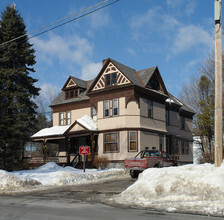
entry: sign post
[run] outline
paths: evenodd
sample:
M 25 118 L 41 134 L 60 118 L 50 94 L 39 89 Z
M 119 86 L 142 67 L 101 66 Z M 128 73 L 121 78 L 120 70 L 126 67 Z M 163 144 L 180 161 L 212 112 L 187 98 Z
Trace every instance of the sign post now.
M 84 158 L 83 163 L 83 172 L 85 172 L 85 167 L 86 155 L 89 155 L 90 153 L 90 146 L 83 146 L 85 145 L 79 147 L 79 153 L 81 156 L 82 154 Z

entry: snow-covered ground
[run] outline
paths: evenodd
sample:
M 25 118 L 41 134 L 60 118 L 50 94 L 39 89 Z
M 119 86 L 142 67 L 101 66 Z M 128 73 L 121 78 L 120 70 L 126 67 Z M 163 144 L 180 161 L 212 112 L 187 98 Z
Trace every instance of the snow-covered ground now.
M 128 176 L 124 169 L 110 169 L 102 170 L 90 169 L 86 169 L 85 174 L 82 169 L 76 169 L 72 167 L 66 166 L 68 167 L 62 167 L 53 162 L 51 162 L 44 165 L 37 169 L 33 170 L 27 170 L 11 172 L 7 172 L 3 170 L 0 170 L 0 194 L 3 193 L 21 192 L 22 191 L 37 190 L 43 188 L 60 186 L 65 185 L 81 184 L 94 182 L 101 181 L 111 178 L 119 178 L 122 176 Z
M 179 212 L 200 214 L 220 216 L 224 216 L 224 164 L 218 168 L 210 164 L 204 164 L 202 165 L 187 165 L 178 167 L 158 168 L 154 168 L 146 170 L 141 174 L 136 182 L 119 195 L 112 199 L 110 199 L 122 204 L 140 207 L 152 208 L 158 210 L 170 212 Z
M 224 216 L 224 162 L 220 168 L 210 164 L 196 165 L 188 165 L 176 167 L 160 168 L 153 168 L 146 170 L 141 174 L 136 182 L 120 194 L 113 197 L 110 200 L 117 203 L 133 206 L 156 209 L 157 210 L 171 212 L 179 212 L 220 216 Z M 85 173 L 81 170 L 70 167 L 61 167 L 56 164 L 51 162 L 37 169 L 12 172 L 7 172 L 0 169 L 0 194 L 33 190 L 33 189 L 38 190 L 43 188 L 67 185 L 89 183 L 105 180 L 111 178 L 119 178 L 127 176 L 127 172 L 122 169 L 111 169 L 103 170 L 87 169 Z

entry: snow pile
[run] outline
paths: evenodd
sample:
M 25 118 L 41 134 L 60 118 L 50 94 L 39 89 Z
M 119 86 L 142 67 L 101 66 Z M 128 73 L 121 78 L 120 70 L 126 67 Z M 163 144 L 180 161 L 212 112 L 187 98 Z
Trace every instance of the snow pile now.
M 38 181 L 33 179 L 29 179 L 21 177 L 20 177 L 17 175 L 1 170 L 0 171 L 0 192 L 11 191 L 15 191 L 20 190 L 22 191 L 28 189 L 33 189 L 40 186 L 42 184 Z
M 164 211 L 175 212 L 195 213 L 202 214 L 217 215 L 224 216 L 224 164 L 218 168 L 210 164 L 205 164 L 203 165 L 187 165 L 178 167 L 158 168 L 154 168 L 148 169 L 142 173 L 137 181 L 118 196 L 114 198 L 116 202 L 134 206 L 146 207 Z
M 37 169 L 33 170 L 26 170 L 22 171 L 8 172 L 0 170 L 0 192 L 21 191 L 29 190 L 35 188 L 37 189 L 43 187 L 52 187 L 64 185 L 80 184 L 100 181 L 111 178 L 119 177 L 124 175 L 125 173 L 124 169 L 110 169 L 106 170 L 86 169 L 86 172 L 84 174 L 83 170 L 72 168 L 74 167 L 62 167 L 53 162 L 51 162 L 44 165 Z

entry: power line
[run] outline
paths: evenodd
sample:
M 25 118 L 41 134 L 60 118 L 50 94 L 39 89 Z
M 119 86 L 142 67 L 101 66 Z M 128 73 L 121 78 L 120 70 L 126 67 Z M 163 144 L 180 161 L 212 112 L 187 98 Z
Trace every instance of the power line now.
M 3 46 L 9 43 L 24 37 L 36 32 L 45 28 L 53 25 L 59 22 L 67 19 L 74 16 L 82 13 L 96 7 L 105 3 L 111 0 L 106 0 L 97 4 L 87 8 L 83 10 L 68 16 L 64 18 L 58 20 L 42 27 L 30 32 L 15 38 L 1 44 L 0 45 L 1 46 Z M 111 5 L 114 4 L 120 0 L 117 0 L 113 2 L 106 5 L 100 7 L 94 10 L 80 16 L 63 23 L 54 27 L 41 32 L 33 36 L 27 38 L 30 39 L 31 39 L 45 33 L 55 29 L 66 24 L 71 22 L 88 15 L 102 9 Z
M 45 33 L 55 29 L 66 24 L 81 18 L 86 16 L 95 12 L 111 5 L 114 4 L 120 0 L 117 0 L 113 2 L 106 5 L 102 6 L 101 7 L 87 13 L 79 16 L 75 18 L 63 23 L 52 28 L 46 30 L 35 35 L 28 38 L 29 39 L 31 39 Z

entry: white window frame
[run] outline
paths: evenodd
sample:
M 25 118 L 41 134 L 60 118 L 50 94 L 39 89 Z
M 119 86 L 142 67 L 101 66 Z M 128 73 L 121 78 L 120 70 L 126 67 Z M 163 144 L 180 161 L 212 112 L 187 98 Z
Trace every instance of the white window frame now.
M 113 116 L 118 116 L 119 113 L 118 113 L 118 106 L 120 105 L 118 104 L 118 98 L 115 99 L 113 99 Z M 116 114 L 115 114 L 115 110 L 116 110 Z M 117 109 L 117 110 L 116 110 Z
M 92 119 L 96 121 L 97 119 L 97 112 L 95 107 L 93 105 L 91 108 L 91 115 Z
M 104 103 L 104 116 L 105 118 L 110 117 L 110 101 L 109 100 L 105 100 Z M 106 111 L 108 111 L 108 115 L 106 115 Z
M 128 150 L 130 152 L 136 152 L 138 148 L 137 143 L 138 145 L 138 141 L 137 138 L 138 140 L 138 135 L 137 131 L 129 131 L 129 138 L 128 139 L 129 143 Z M 130 146 L 131 144 L 131 142 L 135 142 L 136 144 L 136 149 L 135 150 L 131 150 Z M 135 140 L 131 140 L 131 133 L 135 133 L 135 135 L 136 139 Z
M 70 125 L 71 123 L 71 111 L 66 111 L 66 125 Z
M 59 115 L 59 126 L 63 126 L 64 124 L 64 112 L 60 112 Z
M 108 132 L 110 133 L 105 133 L 104 136 L 104 153 L 115 153 L 119 152 L 119 148 L 118 150 L 119 146 L 119 133 L 117 132 Z M 106 144 L 115 144 L 116 146 L 116 150 L 114 151 L 106 151 Z M 115 134 L 117 138 L 115 141 L 107 142 L 106 141 L 106 136 L 108 135 L 112 135 Z

